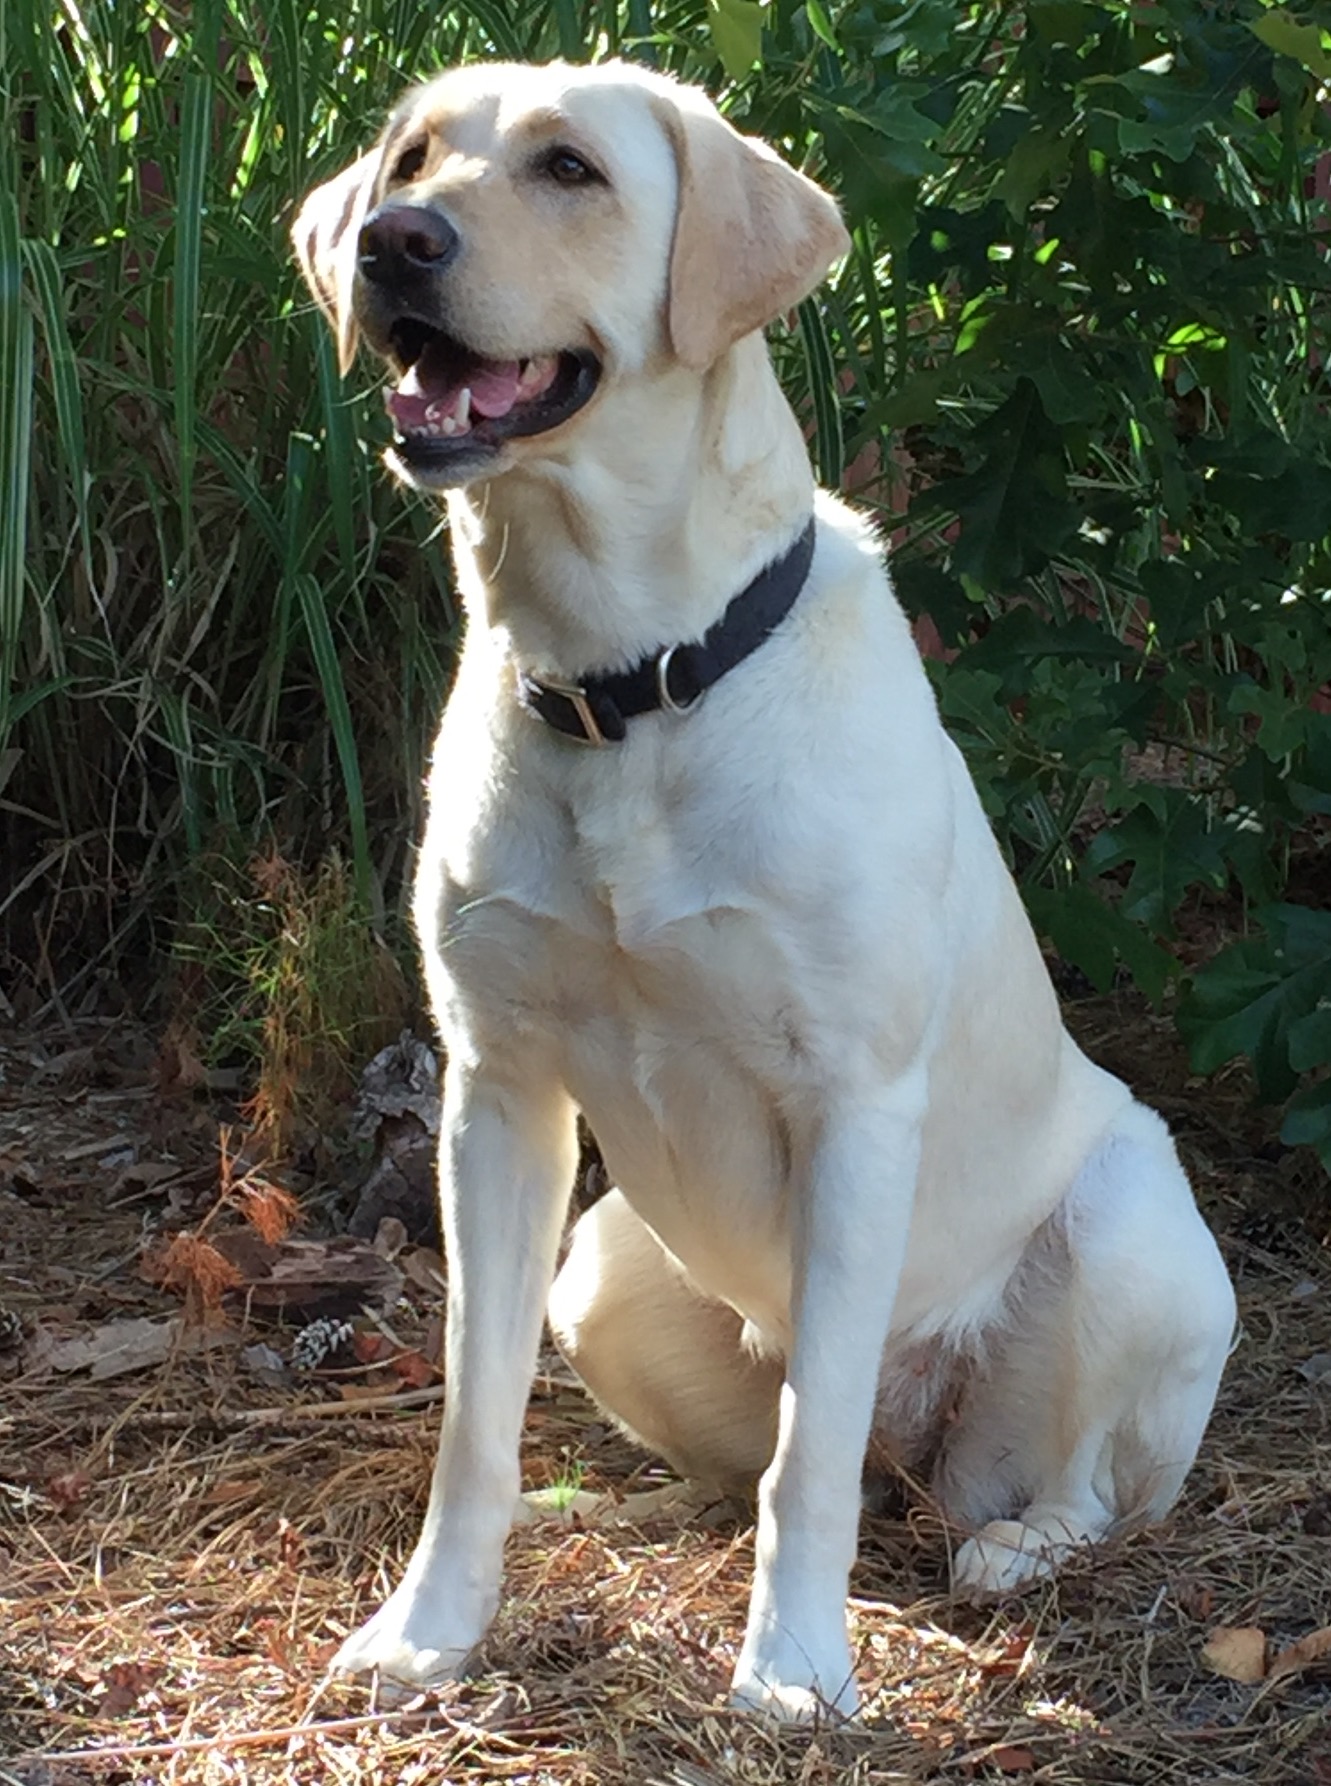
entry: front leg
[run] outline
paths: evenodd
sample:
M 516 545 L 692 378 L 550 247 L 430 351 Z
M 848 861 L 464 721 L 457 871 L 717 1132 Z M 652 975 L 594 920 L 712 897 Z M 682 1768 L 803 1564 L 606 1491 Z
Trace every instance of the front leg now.
M 828 1113 L 812 1160 L 794 1240 L 793 1339 L 782 1392 L 776 1450 L 760 1485 L 754 1580 L 746 1632 L 731 1691 L 735 1702 L 786 1721 L 807 1721 L 827 1712 L 853 1716 L 858 1703 L 846 1627 L 846 1594 L 857 1545 L 863 1460 L 872 1424 L 880 1368 L 906 1248 L 919 1161 L 927 1076 L 922 1065 L 891 1085 Z
M 559 1238 L 576 1165 L 574 1109 L 561 1089 L 538 1078 L 497 1080 L 454 1050 L 447 1072 L 440 1158 L 441 1199 L 448 1266 L 445 1403 L 439 1446 L 424 1526 L 402 1582 L 370 1621 L 345 1641 L 333 1668 L 350 1673 L 375 1672 L 391 1688 L 420 1692 L 457 1676 L 485 1633 L 498 1603 L 504 1543 L 518 1499 L 520 1435 Z

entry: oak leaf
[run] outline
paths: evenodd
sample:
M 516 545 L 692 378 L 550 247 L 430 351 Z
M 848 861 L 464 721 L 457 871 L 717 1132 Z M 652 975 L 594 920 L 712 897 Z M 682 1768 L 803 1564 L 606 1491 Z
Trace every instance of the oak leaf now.
M 1265 1631 L 1258 1627 L 1236 1627 L 1218 1626 L 1211 1632 L 1201 1652 L 1202 1661 L 1215 1672 L 1228 1679 L 1247 1685 L 1256 1684 L 1265 1678 L 1267 1642 Z

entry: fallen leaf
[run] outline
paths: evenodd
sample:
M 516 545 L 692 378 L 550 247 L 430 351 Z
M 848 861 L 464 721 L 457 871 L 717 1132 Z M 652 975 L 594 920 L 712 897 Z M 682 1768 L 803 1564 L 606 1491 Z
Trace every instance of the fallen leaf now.
M 61 1337 L 40 1326 L 25 1351 L 25 1365 L 28 1370 L 50 1369 L 66 1374 L 87 1369 L 95 1382 L 160 1365 L 178 1351 L 184 1356 L 234 1342 L 236 1335 L 230 1328 L 186 1328 L 178 1316 L 162 1320 L 143 1317 L 120 1318 L 104 1323 L 85 1336 Z
M 218 1482 L 211 1487 L 201 1499 L 205 1506 L 224 1506 L 253 1496 L 261 1492 L 265 1486 L 261 1478 L 251 1478 Z
M 136 1706 L 140 1697 L 153 1685 L 156 1677 L 156 1670 L 139 1663 L 119 1662 L 107 1669 L 103 1677 L 103 1691 L 97 1707 L 99 1716 L 109 1718 L 122 1717 Z
M 274 1245 L 262 1241 L 251 1229 L 232 1229 L 211 1236 L 213 1247 L 234 1265 L 244 1281 L 232 1294 L 256 1309 L 272 1309 L 314 1317 L 318 1315 L 354 1315 L 367 1303 L 386 1310 L 394 1306 L 402 1293 L 403 1276 L 396 1266 L 381 1258 L 367 1242 L 345 1234 L 325 1240 L 288 1239 Z
M 1266 1677 L 1266 1633 L 1260 1627 L 1234 1627 L 1218 1626 L 1211 1632 L 1201 1652 L 1201 1660 L 1214 1671 L 1224 1677 L 1246 1685 L 1256 1684 Z
M 167 1027 L 151 1074 L 158 1090 L 164 1095 L 190 1092 L 207 1085 L 208 1072 L 197 1052 L 197 1039 L 191 1027 L 174 1020 Z
M 986 1759 L 1001 1772 L 1008 1774 L 1032 1772 L 1035 1766 L 1035 1758 L 1033 1752 L 1028 1748 L 1010 1745 L 1002 1745 L 988 1753 Z
M 1324 1537 L 1331 1536 L 1331 1493 L 1321 1492 L 1314 1495 L 1303 1515 L 1302 1525 L 1304 1533 L 1311 1536 Z
M 1185 1615 L 1203 1623 L 1211 1617 L 1214 1607 L 1214 1594 L 1210 1585 L 1189 1579 L 1178 1582 L 1174 1596 L 1176 1604 Z
M 391 1379 L 381 1380 L 361 1383 L 343 1383 L 338 1386 L 338 1392 L 341 1399 L 350 1402 L 380 1399 L 394 1387 Z
M 180 1164 L 160 1161 L 140 1161 L 124 1166 L 108 1190 L 108 1207 L 121 1199 L 128 1201 L 160 1188 L 182 1176 Z
M 406 1031 L 398 1042 L 383 1050 L 366 1068 L 357 1094 L 352 1133 L 358 1138 L 374 1142 L 375 1160 L 359 1192 L 349 1225 L 351 1234 L 373 1237 L 383 1217 L 399 1219 L 410 1238 L 433 1239 L 438 1233 L 435 1157 L 440 1118 L 439 1066 L 432 1052 Z
M 362 1139 L 374 1139 L 381 1124 L 410 1116 L 429 1135 L 438 1134 L 441 1116 L 440 1078 L 437 1058 L 425 1044 L 404 1029 L 398 1040 L 381 1050 L 364 1069 L 356 1100 L 352 1132 Z
M 393 1343 L 385 1336 L 379 1333 L 370 1331 L 359 1331 L 354 1334 L 352 1341 L 352 1352 L 358 1363 L 372 1364 L 388 1361 L 394 1350 Z
M 421 1352 L 412 1350 L 397 1354 L 390 1361 L 393 1369 L 404 1382 L 415 1388 L 424 1388 L 432 1383 L 436 1374 L 434 1367 Z
M 380 1257 L 390 1262 L 395 1261 L 408 1241 L 407 1229 L 398 1217 L 386 1214 L 379 1221 L 373 1240 L 373 1248 Z
M 1007 1632 L 998 1644 L 977 1654 L 976 1659 L 981 1670 L 987 1674 L 998 1676 L 1019 1676 L 1026 1672 L 1035 1659 L 1033 1648 L 1033 1630 L 1028 1626 L 1018 1626 Z
M 74 1086 L 88 1083 L 94 1078 L 98 1064 L 97 1050 L 92 1046 L 80 1046 L 69 1049 L 50 1058 L 38 1067 L 33 1077 L 35 1083 L 46 1079 L 63 1086 Z
M 396 1261 L 412 1284 L 431 1295 L 437 1295 L 446 1288 L 446 1267 L 442 1256 L 433 1249 L 425 1246 L 418 1246 L 404 1251 Z
M 271 1387 L 286 1387 L 291 1381 L 291 1373 L 282 1354 L 264 1342 L 257 1342 L 242 1349 L 240 1359 L 247 1371 L 259 1381 Z
M 83 1502 L 92 1486 L 92 1477 L 82 1470 L 73 1469 L 52 1475 L 47 1481 L 45 1487 L 47 1496 L 55 1506 L 63 1511 L 71 1510 Z
M 1324 1627 L 1305 1636 L 1283 1650 L 1276 1656 L 1270 1667 L 1269 1678 L 1276 1679 L 1331 1661 L 1331 1627 Z
M 1331 1380 L 1331 1352 L 1322 1352 L 1310 1356 L 1297 1367 L 1300 1375 L 1310 1383 L 1317 1384 Z

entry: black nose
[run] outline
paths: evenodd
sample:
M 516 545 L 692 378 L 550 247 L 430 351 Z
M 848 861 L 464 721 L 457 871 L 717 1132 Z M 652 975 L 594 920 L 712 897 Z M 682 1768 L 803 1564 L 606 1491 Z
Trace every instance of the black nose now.
M 405 277 L 442 271 L 457 251 L 459 235 L 450 223 L 436 211 L 419 205 L 387 203 L 372 213 L 363 226 L 358 239 L 358 264 L 361 274 L 373 284 L 391 285 Z

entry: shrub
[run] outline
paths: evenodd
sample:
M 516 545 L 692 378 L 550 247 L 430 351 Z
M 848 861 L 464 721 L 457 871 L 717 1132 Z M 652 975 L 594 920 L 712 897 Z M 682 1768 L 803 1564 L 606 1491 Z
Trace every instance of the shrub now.
M 293 200 L 366 141 L 404 80 L 460 57 L 630 54 L 711 83 L 738 124 L 768 135 L 842 194 L 855 245 L 843 269 L 774 347 L 822 475 L 881 511 L 900 591 L 931 654 L 940 698 L 1044 934 L 1100 988 L 1125 971 L 1154 998 L 1200 963 L 1180 1010 L 1199 1068 L 1246 1051 L 1267 1097 L 1292 1103 L 1285 1134 L 1331 1153 L 1324 854 L 1331 801 L 1331 463 L 1326 364 L 1331 38 L 1317 8 L 1238 0 L 707 0 L 506 0 L 433 8 L 363 0 L 351 20 L 328 0 L 202 0 L 193 11 L 13 0 L 3 13 L 5 143 L 0 152 L 0 769 L 10 949 L 55 974 L 151 923 L 176 924 L 169 891 L 220 832 L 253 844 L 270 835 L 310 865 L 342 844 L 365 910 L 396 900 L 430 721 L 447 681 L 455 622 L 432 510 L 386 485 L 372 443 L 383 434 L 368 367 L 339 387 L 324 332 L 296 283 L 283 238 Z M 1239 895 L 1252 933 L 1215 957 L 1206 904 Z

